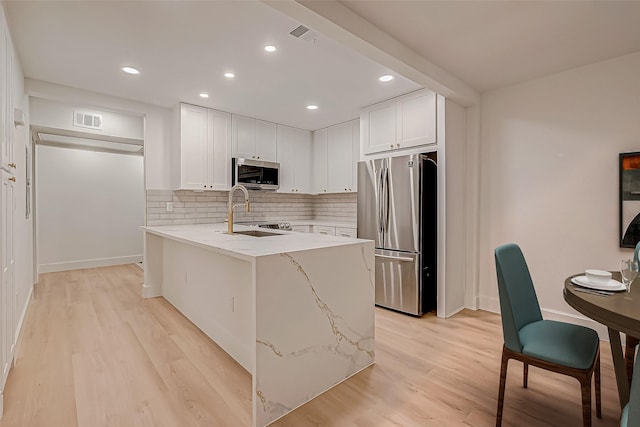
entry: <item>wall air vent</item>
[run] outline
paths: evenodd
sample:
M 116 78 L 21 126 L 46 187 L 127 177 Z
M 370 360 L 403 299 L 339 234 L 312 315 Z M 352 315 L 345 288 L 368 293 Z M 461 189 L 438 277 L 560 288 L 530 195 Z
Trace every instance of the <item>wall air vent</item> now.
M 304 40 L 308 42 L 315 42 L 318 37 L 318 33 L 317 33 L 302 25 L 300 25 L 293 30 L 289 34 L 297 38 Z
M 74 111 L 74 126 L 95 129 L 102 129 L 102 115 L 78 111 Z

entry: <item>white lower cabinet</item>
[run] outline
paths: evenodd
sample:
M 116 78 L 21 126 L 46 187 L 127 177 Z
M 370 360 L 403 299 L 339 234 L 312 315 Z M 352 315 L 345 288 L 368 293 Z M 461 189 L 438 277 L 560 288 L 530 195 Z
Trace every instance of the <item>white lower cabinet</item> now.
M 336 228 L 331 226 L 326 226 L 314 225 L 313 228 L 313 233 L 326 235 L 330 235 L 335 236 L 336 234 Z
M 356 238 L 357 236 L 357 229 L 353 228 L 336 227 L 335 234 L 336 236 L 352 238 Z

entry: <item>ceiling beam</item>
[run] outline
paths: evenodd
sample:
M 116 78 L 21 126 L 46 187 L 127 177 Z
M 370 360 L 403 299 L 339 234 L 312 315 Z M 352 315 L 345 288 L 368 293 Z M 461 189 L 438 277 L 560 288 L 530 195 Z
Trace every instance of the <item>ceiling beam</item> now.
M 391 69 L 416 83 L 424 86 L 465 107 L 479 104 L 480 94 L 467 84 L 428 60 L 337 1 L 331 0 L 263 0 L 263 2 L 309 27 L 360 53 L 374 61 Z

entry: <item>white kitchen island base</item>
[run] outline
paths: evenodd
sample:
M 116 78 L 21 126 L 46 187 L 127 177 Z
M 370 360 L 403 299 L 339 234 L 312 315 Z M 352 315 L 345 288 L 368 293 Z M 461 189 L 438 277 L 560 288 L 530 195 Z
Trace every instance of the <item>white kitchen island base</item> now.
M 264 237 L 223 234 L 221 226 L 192 226 L 145 227 L 145 283 L 143 293 L 145 297 L 162 295 L 246 369 L 252 374 L 253 426 L 266 426 L 294 409 L 374 363 L 374 242 L 321 235 L 292 234 Z

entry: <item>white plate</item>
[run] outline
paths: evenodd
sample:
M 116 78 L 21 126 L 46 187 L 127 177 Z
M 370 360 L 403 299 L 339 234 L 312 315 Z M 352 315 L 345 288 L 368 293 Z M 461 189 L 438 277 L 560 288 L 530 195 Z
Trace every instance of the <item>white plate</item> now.
M 608 283 L 604 284 L 595 283 L 591 281 L 585 276 L 576 276 L 571 279 L 571 282 L 576 285 L 587 288 L 600 290 L 613 291 L 621 291 L 626 290 L 625 285 L 611 278 Z

